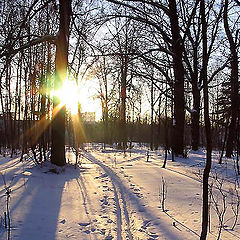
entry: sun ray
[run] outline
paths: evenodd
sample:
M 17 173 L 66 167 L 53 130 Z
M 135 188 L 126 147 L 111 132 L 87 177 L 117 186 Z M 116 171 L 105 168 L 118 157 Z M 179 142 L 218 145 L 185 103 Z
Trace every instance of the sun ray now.
M 25 132 L 24 137 L 25 137 L 30 140 L 30 141 L 33 145 L 36 144 L 43 133 L 47 128 L 50 124 L 50 123 L 51 122 L 44 118 L 43 118 L 38 121 L 29 129 Z M 52 119 L 55 118 L 56 115 L 60 110 L 63 106 L 64 105 L 58 104 L 53 110 Z
M 71 116 L 72 118 L 73 129 L 74 139 L 74 144 L 75 149 L 79 149 L 84 142 L 86 142 L 87 139 L 86 136 L 84 129 L 84 128 L 81 117 L 80 116 L 80 112 L 79 114 L 75 114 Z
M 37 143 L 41 137 L 44 132 L 48 127 L 59 111 L 64 107 L 70 111 L 71 115 L 73 130 L 74 142 L 75 148 L 79 148 L 83 142 L 87 140 L 79 110 L 80 102 L 80 93 L 79 88 L 74 80 L 65 80 L 61 88 L 57 90 L 51 92 L 51 95 L 60 98 L 60 103 L 56 106 L 55 106 L 52 112 L 52 120 L 47 120 L 46 118 L 42 118 L 36 122 L 35 122 L 33 126 L 26 131 L 22 136 L 29 139 L 32 145 L 37 144 Z

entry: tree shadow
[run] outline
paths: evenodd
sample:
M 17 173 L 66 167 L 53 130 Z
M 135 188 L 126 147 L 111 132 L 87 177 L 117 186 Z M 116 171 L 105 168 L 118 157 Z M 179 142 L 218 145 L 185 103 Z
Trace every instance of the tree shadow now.
M 56 172 L 51 169 L 56 169 L 49 162 L 42 166 L 44 167 L 36 166 L 26 169 L 22 177 L 24 181 L 24 183 L 20 189 L 21 193 L 16 196 L 19 198 L 15 199 L 13 194 L 13 204 L 11 204 L 12 228 L 12 239 L 32 239 L 36 240 L 49 239 L 56 239 L 56 233 L 59 220 L 58 218 L 60 210 L 63 191 L 66 183 L 75 179 L 79 178 L 81 169 L 77 168 L 75 169 L 73 165 L 67 165 L 61 172 L 59 167 Z
M 119 193 L 124 206 L 123 213 L 128 218 L 129 218 L 127 208 L 127 204 L 126 202 L 128 201 L 136 208 L 138 212 L 145 220 L 148 219 L 155 222 L 155 226 L 164 236 L 165 237 L 170 240 L 174 240 L 178 239 L 178 235 L 173 231 L 169 227 L 164 221 L 164 219 L 159 219 L 149 208 L 145 206 L 141 199 L 134 194 L 122 181 L 120 177 L 110 168 L 98 160 L 91 154 L 89 152 L 85 152 L 84 157 L 88 159 L 90 161 L 100 166 L 110 178 L 114 187 L 118 188 Z

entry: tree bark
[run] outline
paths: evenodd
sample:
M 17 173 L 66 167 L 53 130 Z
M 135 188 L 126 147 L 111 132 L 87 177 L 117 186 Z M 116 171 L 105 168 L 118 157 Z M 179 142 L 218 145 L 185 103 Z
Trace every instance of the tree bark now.
M 199 138 L 200 140 L 199 134 L 200 128 L 199 130 L 200 114 L 200 91 L 198 81 L 198 51 L 196 45 L 194 48 L 193 57 L 194 65 L 194 69 L 192 83 L 193 104 L 193 111 L 191 116 L 192 120 L 192 144 L 192 150 L 197 151 L 199 147 Z
M 67 76 L 68 57 L 69 37 L 69 30 L 71 11 L 71 0 L 59 0 L 60 6 L 60 18 L 59 33 L 56 42 L 56 73 L 54 83 L 54 90 L 58 90 L 62 87 L 63 83 Z M 52 135 L 51 158 L 51 162 L 56 165 L 61 166 L 66 165 L 65 152 L 65 114 L 66 110 L 65 105 L 59 109 L 60 103 L 60 98 L 54 95 L 53 103 L 54 111 L 53 109 L 52 126 Z
M 121 90 L 120 95 L 121 103 L 120 122 L 120 130 L 119 128 L 120 134 L 120 147 L 124 150 L 126 150 L 127 145 L 126 126 L 126 95 L 127 77 L 127 67 L 128 69 L 127 62 L 127 56 L 123 56 L 122 64 L 121 69 Z
M 184 131 L 185 113 L 184 86 L 184 79 L 183 54 L 183 44 L 180 32 L 178 21 L 177 9 L 175 0 L 169 0 L 169 9 L 170 13 L 169 14 L 171 27 L 172 39 L 173 64 L 174 75 L 175 79 L 174 86 L 174 120 L 173 125 L 174 137 L 172 140 L 172 145 L 175 155 L 183 155 L 184 143 Z
M 236 43 L 235 43 L 229 28 L 227 10 L 228 12 L 228 0 L 225 0 L 224 13 L 224 26 L 225 30 L 230 46 L 230 50 L 232 58 L 231 61 L 231 80 L 230 78 L 231 86 L 231 121 L 230 123 L 228 135 L 226 147 L 226 157 L 231 157 L 233 153 L 234 143 L 236 139 L 237 125 L 236 127 L 237 121 L 237 117 L 239 106 L 238 107 L 239 96 L 238 92 L 239 88 L 238 81 L 238 59 L 237 48 Z
M 202 192 L 203 190 L 202 215 L 202 229 L 201 233 L 200 240 L 205 240 L 207 236 L 209 216 L 208 190 L 208 185 L 209 175 L 211 168 L 212 159 L 211 158 L 212 149 L 211 128 L 211 124 L 209 114 L 209 101 L 208 90 L 207 67 L 207 25 L 205 17 L 205 0 L 200 1 L 200 11 L 202 26 L 202 44 L 203 42 L 202 50 L 203 48 L 202 67 L 201 76 L 203 84 L 204 106 L 204 117 L 206 137 L 207 147 L 206 159 L 206 163 L 203 175 L 203 187 Z
M 154 139 L 154 123 L 153 119 L 154 109 L 154 94 L 153 89 L 154 91 L 153 86 L 153 77 L 151 80 L 151 128 L 150 143 L 150 147 L 151 151 L 153 151 Z

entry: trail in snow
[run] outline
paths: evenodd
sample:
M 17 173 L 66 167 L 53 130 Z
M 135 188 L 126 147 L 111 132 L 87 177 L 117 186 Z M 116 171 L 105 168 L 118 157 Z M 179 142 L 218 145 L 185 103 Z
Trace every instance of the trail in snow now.
M 155 233 L 158 228 L 158 239 L 171 239 L 168 237 L 166 238 L 166 232 L 162 222 L 164 222 L 168 231 L 175 233 L 175 239 L 199 239 L 201 220 L 201 183 L 200 179 L 194 177 L 200 168 L 196 167 L 189 167 L 192 165 L 191 156 L 187 159 L 180 159 L 176 162 L 169 161 L 166 169 L 161 169 L 163 158 L 161 155 L 151 152 L 150 162 L 146 162 L 145 151 L 135 151 L 130 158 L 128 152 L 126 158 L 122 152 L 117 153 L 108 148 L 107 150 L 97 151 L 92 150 L 91 153 L 95 159 L 109 168 L 119 177 L 125 186 L 136 197 L 137 195 L 141 206 L 141 211 L 137 210 L 138 215 L 129 210 L 131 218 L 135 221 L 135 229 L 139 229 L 140 224 L 143 228 L 150 229 Z M 159 208 L 158 191 L 162 175 L 167 181 L 168 185 L 167 214 L 167 219 Z M 217 218 L 212 208 L 211 221 L 211 232 L 208 236 L 208 239 L 215 239 L 218 231 Z M 204 166 L 204 161 L 203 154 L 194 153 L 194 161 L 198 161 L 198 166 Z M 235 233 L 229 232 L 227 229 L 222 232 L 223 239 L 228 239 L 231 233 L 233 239 L 239 239 Z M 131 197 L 131 194 L 125 194 L 130 196 L 129 201 L 130 208 L 137 205 Z M 234 173 L 229 163 L 228 170 L 228 176 L 231 178 Z M 213 163 L 219 174 L 223 172 L 220 165 Z M 141 214 L 144 225 L 136 220 Z M 224 218 L 228 220 L 231 213 L 229 210 Z M 172 220 L 177 223 L 176 232 L 172 224 Z M 152 218 L 147 216 L 144 212 L 148 212 L 152 213 Z M 233 187 L 228 184 L 224 187 Z M 238 232 L 239 226 L 235 231 Z M 228 183 L 228 177 L 225 181 Z M 226 188 L 225 192 L 229 192 Z M 156 234 L 151 235 L 156 237 Z
M 130 224 L 129 215 L 125 198 L 125 195 L 126 191 L 125 191 L 120 179 L 110 168 L 106 166 L 95 158 L 89 153 L 86 152 L 84 155 L 87 159 L 93 162 L 101 167 L 107 174 L 111 179 L 113 185 L 114 191 L 115 199 L 117 210 L 116 215 L 117 213 L 117 221 L 118 229 L 117 234 L 118 232 L 117 238 L 118 240 L 123 239 L 128 239 L 133 240 L 133 236 L 131 232 L 131 228 Z M 123 236 L 126 235 L 123 233 L 123 223 L 127 224 L 125 225 L 127 234 L 124 238 Z
M 144 204 L 132 191 L 128 188 L 126 186 L 122 181 L 120 177 L 110 168 L 101 162 L 89 153 L 85 152 L 84 156 L 89 160 L 100 166 L 110 177 L 112 182 L 116 189 L 118 189 L 120 193 L 120 198 L 118 194 L 117 202 L 118 201 L 119 203 L 119 197 L 122 201 L 122 206 L 124 214 L 125 219 L 127 231 L 128 232 L 127 239 L 133 239 L 133 235 L 131 232 L 131 230 L 128 206 L 126 202 L 128 202 L 134 206 L 137 211 L 137 214 L 140 214 L 144 220 L 145 223 L 149 221 L 155 220 L 155 226 L 157 226 L 159 231 L 161 232 L 162 238 L 160 239 L 165 239 L 174 240 L 178 239 L 178 234 L 177 236 L 174 232 L 174 228 L 172 232 L 164 222 L 156 217 L 153 212 L 149 211 L 144 205 Z M 159 236 L 155 235 L 155 239 Z
M 50 171 L 54 166 L 47 162 L 40 166 L 35 166 L 32 161 L 19 162 L 19 158 L 12 159 L 0 157 L 0 171 L 4 173 L 8 184 L 13 179 L 11 187 L 12 191 L 10 204 L 12 221 L 12 236 L 14 240 L 35 240 L 50 239 L 63 240 L 67 239 L 74 240 L 82 239 L 87 240 L 165 240 L 186 240 L 192 240 L 199 239 L 201 220 L 201 181 L 194 175 L 204 166 L 204 153 L 194 153 L 187 159 L 179 159 L 175 162 L 168 161 L 167 169 L 162 169 L 163 156 L 158 152 L 150 152 L 150 160 L 146 163 L 146 149 L 134 149 L 125 155 L 118 150 L 109 148 L 105 150 L 98 149 L 94 147 L 87 152 L 83 152 L 84 158 L 81 159 L 81 165 L 75 169 L 73 165 L 69 164 L 61 170 L 56 168 L 57 175 Z M 168 189 L 166 204 L 167 213 L 163 213 L 160 207 L 159 192 L 162 176 L 166 180 Z M 229 192 L 227 187 L 232 187 L 228 180 L 234 179 L 234 171 L 231 167 L 233 162 L 229 161 L 227 170 L 216 164 L 216 170 L 221 174 L 228 177 L 225 193 Z M 235 240 L 239 239 L 240 225 L 239 220 L 234 231 L 223 230 L 222 239 L 228 239 Z M 218 227 L 217 217 L 212 209 L 211 232 L 208 236 L 209 240 L 216 239 Z M 2 180 L 0 183 L 0 215 L 4 210 L 5 198 Z M 229 207 L 226 216 L 226 230 L 231 226 L 231 208 Z M 71 163 L 75 163 L 75 156 L 71 151 L 66 154 Z M 0 225 L 0 239 L 6 239 L 6 233 Z

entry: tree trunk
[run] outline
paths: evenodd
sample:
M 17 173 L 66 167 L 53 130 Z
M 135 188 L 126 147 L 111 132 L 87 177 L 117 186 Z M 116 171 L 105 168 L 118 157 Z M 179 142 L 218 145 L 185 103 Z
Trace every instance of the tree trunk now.
M 199 109 L 193 112 L 192 113 L 192 127 L 191 125 L 192 129 L 191 129 L 192 131 L 192 150 L 197 151 L 199 147 L 199 118 L 200 114 L 199 113 Z
M 167 102 L 168 100 L 167 95 L 166 93 L 165 102 L 165 121 L 164 126 L 165 130 L 164 128 L 165 133 L 164 131 L 165 143 L 165 151 L 164 162 L 162 168 L 165 168 L 166 167 L 167 159 L 168 152 L 169 148 L 168 137 L 168 115 Z
M 106 60 L 104 57 L 103 61 L 104 59 L 104 84 L 105 90 L 104 107 L 104 141 L 106 145 L 106 143 L 108 144 L 110 143 L 109 134 L 109 121 L 108 104 L 108 84 L 106 65 Z
M 151 130 L 150 143 L 150 147 L 151 151 L 153 151 L 154 137 L 154 123 L 153 119 L 154 109 L 154 96 L 153 89 L 154 91 L 153 86 L 153 79 L 152 77 L 151 84 Z
M 127 145 L 126 126 L 126 94 L 127 76 L 127 58 L 125 55 L 122 62 L 121 71 L 121 94 L 120 92 L 121 103 L 120 122 L 120 130 L 119 128 L 120 134 L 120 147 L 124 150 L 126 149 Z
M 222 164 L 222 160 L 224 153 L 224 151 L 226 143 L 227 137 L 227 133 L 229 122 L 229 118 L 228 116 L 227 124 L 226 122 L 224 137 L 222 145 L 221 153 L 219 161 L 219 164 Z
M 169 7 L 170 15 L 169 13 L 171 27 L 172 39 L 173 64 L 174 75 L 175 79 L 174 86 L 174 120 L 173 125 L 174 137 L 172 140 L 172 145 L 175 155 L 183 155 L 184 143 L 184 130 L 185 112 L 184 107 L 185 103 L 184 96 L 184 70 L 182 58 L 183 58 L 183 45 L 178 22 L 178 18 L 176 4 L 176 0 L 169 0 Z
M 230 50 L 232 58 L 231 61 L 231 80 L 230 78 L 231 84 L 231 122 L 229 128 L 228 137 L 226 147 L 226 157 L 231 157 L 233 153 L 234 143 L 236 138 L 237 126 L 236 127 L 237 119 L 237 115 L 239 107 L 238 106 L 239 97 L 238 90 L 239 86 L 238 85 L 238 60 L 237 47 L 234 41 L 231 33 L 229 28 L 227 10 L 228 12 L 228 0 L 225 0 L 224 13 L 224 26 L 225 30 L 230 46 Z
M 192 132 L 192 150 L 197 151 L 199 147 L 199 138 L 200 140 L 199 134 L 200 128 L 199 130 L 200 111 L 200 91 L 198 81 L 198 52 L 197 47 L 194 47 L 193 57 L 194 65 L 194 70 L 192 82 L 192 86 L 193 102 L 193 111 L 191 116 L 192 120 L 192 124 L 191 128 Z
M 211 126 L 209 114 L 209 101 L 208 90 L 207 67 L 207 25 L 205 17 L 205 0 L 200 1 L 200 11 L 202 27 L 202 36 L 203 48 L 202 67 L 201 76 L 203 84 L 204 104 L 204 117 L 206 137 L 207 147 L 206 159 L 206 163 L 203 175 L 203 191 L 202 214 L 202 229 L 201 233 L 200 240 L 205 240 L 207 236 L 208 224 L 209 218 L 209 214 L 208 191 L 208 186 L 209 174 L 211 169 L 211 165 L 212 159 L 211 160 L 212 147 L 211 130 Z
M 60 6 L 60 21 L 59 32 L 58 37 L 56 41 L 56 74 L 54 84 L 54 90 L 58 90 L 62 87 L 63 83 L 67 76 L 68 57 L 69 37 L 69 30 L 71 10 L 71 0 L 59 0 Z M 51 162 L 57 165 L 62 166 L 66 164 L 65 153 L 65 114 L 66 110 L 65 105 L 59 109 L 60 105 L 60 100 L 58 96 L 54 96 L 53 102 L 54 111 L 53 109 L 52 124 L 52 137 L 51 158 Z
M 47 127 L 46 110 L 46 94 L 44 90 L 45 88 L 46 83 L 44 82 L 46 81 L 45 79 L 43 80 L 42 78 L 41 83 L 42 92 L 41 95 L 41 112 L 40 127 L 43 129 L 39 130 L 43 132 L 42 133 L 40 137 L 40 153 L 42 149 L 43 151 L 44 160 L 46 161 L 46 150 L 45 135 Z

